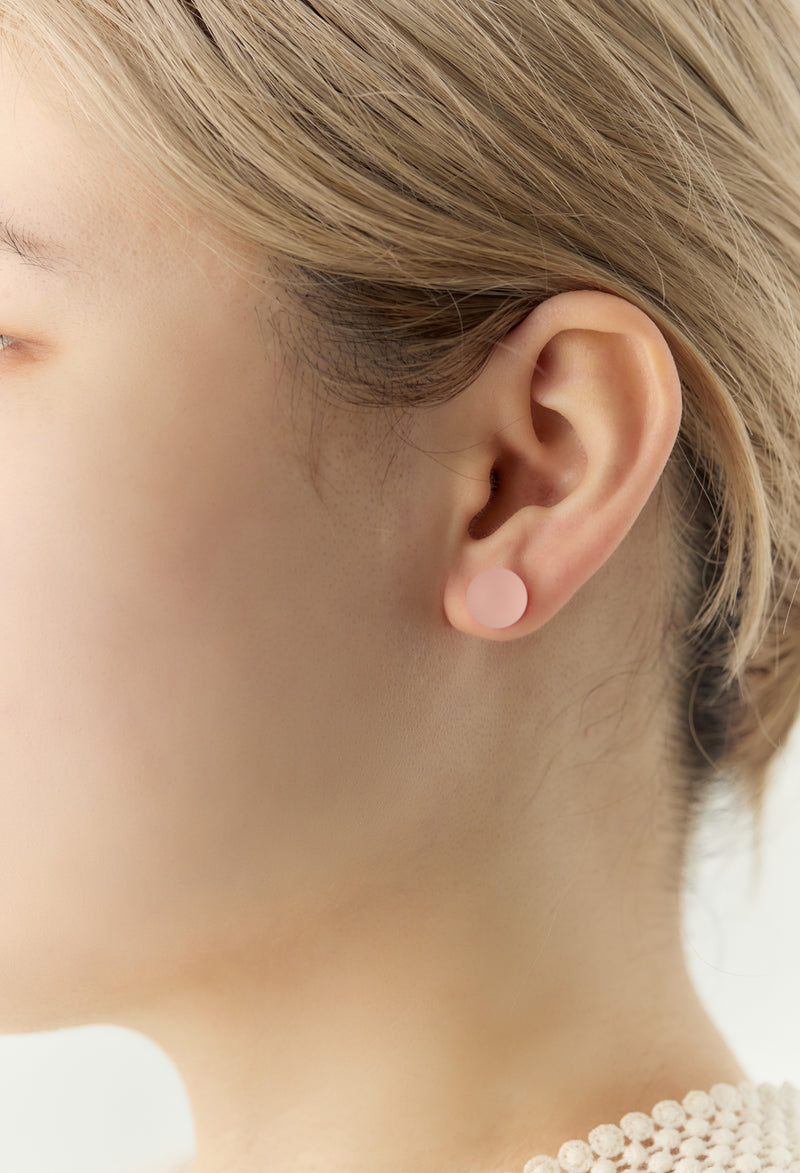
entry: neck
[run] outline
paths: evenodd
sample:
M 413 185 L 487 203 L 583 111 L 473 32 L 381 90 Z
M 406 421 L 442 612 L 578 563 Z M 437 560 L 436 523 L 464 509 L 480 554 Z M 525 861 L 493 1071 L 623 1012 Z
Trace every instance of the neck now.
M 429 875 L 383 893 L 381 906 L 360 904 L 326 917 L 293 948 L 227 958 L 217 971 L 209 967 L 154 1015 L 135 1023 L 166 1049 L 184 1078 L 194 1115 L 197 1149 L 194 1173 L 326 1171 L 344 1173 L 497 1173 L 519 1169 L 537 1153 L 556 1154 L 561 1144 L 631 1111 L 649 1112 L 659 1099 L 680 1099 L 690 1090 L 747 1078 L 702 1007 L 687 973 L 681 947 L 678 899 L 647 897 L 647 884 L 621 884 L 616 905 L 608 889 L 591 897 L 590 871 L 513 889 L 507 876 L 485 871 L 477 854 L 474 867 L 434 883 Z M 592 918 L 595 904 L 606 909 L 605 919 Z

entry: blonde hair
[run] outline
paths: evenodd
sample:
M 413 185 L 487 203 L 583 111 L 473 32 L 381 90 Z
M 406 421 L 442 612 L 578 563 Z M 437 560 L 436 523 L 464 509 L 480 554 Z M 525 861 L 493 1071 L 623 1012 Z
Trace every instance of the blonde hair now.
M 291 345 L 305 362 L 314 353 L 316 386 L 349 404 L 407 409 L 451 400 L 479 374 L 495 344 L 545 298 L 570 289 L 597 289 L 623 296 L 650 316 L 667 338 L 681 377 L 685 407 L 680 433 L 661 482 L 674 528 L 682 592 L 672 620 L 673 664 L 682 689 L 671 742 L 687 812 L 702 807 L 710 786 L 733 781 L 759 824 L 772 765 L 797 715 L 800 680 L 800 609 L 793 607 L 800 547 L 800 411 L 797 314 L 800 307 L 800 99 L 797 83 L 800 19 L 788 0 L 442 0 L 54 0 L 3 0 L 0 20 L 8 33 L 33 45 L 148 173 L 270 260 L 295 308 Z

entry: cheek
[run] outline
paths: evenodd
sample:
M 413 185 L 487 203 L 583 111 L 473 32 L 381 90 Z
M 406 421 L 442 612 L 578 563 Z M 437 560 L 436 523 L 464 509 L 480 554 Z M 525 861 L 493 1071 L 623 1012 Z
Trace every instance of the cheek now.
M 153 934 L 175 931 L 161 913 L 169 878 L 198 906 L 210 907 L 241 846 L 248 755 L 259 723 L 253 706 L 262 665 L 251 635 L 271 606 L 264 565 L 280 555 L 280 535 L 269 512 L 270 478 L 288 475 L 282 450 L 265 439 L 271 421 L 257 417 L 254 377 L 225 353 L 209 350 L 195 358 L 98 354 L 92 364 L 54 367 L 30 404 L 5 405 L 0 433 L 0 633 L 5 651 L 0 668 L 0 954 L 19 932 L 45 933 L 50 950 L 82 930 L 94 942 L 106 926 L 112 934 L 122 912 Z

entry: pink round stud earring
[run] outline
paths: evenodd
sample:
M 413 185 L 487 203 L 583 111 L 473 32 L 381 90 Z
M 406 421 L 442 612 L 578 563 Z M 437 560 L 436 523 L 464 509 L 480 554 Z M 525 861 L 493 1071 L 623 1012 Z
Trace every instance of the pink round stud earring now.
M 526 610 L 528 602 L 528 592 L 524 582 L 515 572 L 500 566 L 485 569 L 473 578 L 467 589 L 466 596 L 467 606 L 473 618 L 479 623 L 487 628 L 498 629 L 509 627 L 519 620 Z

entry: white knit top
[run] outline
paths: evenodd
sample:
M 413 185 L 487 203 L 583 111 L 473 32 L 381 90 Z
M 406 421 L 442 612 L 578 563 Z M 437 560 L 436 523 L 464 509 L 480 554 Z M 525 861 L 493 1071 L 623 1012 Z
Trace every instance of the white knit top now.
M 726 1083 L 715 1084 L 709 1092 L 692 1090 L 681 1101 L 663 1100 L 656 1104 L 650 1114 L 630 1112 L 616 1124 L 603 1124 L 591 1130 L 587 1139 L 566 1140 L 556 1156 L 536 1155 L 525 1164 L 523 1173 L 614 1173 L 626 1169 L 648 1173 L 800 1173 L 800 1089 L 785 1081 L 781 1086 L 745 1080 L 736 1087 Z
M 618 1124 L 602 1124 L 592 1129 L 587 1138 L 566 1141 L 555 1156 L 537 1155 L 528 1160 L 521 1173 L 637 1173 L 800 1173 L 800 1089 L 785 1081 L 781 1086 L 747 1080 L 736 1086 L 718 1082 L 709 1092 L 692 1090 L 681 1101 L 663 1100 L 655 1105 L 650 1114 L 635 1111 L 624 1115 Z M 162 1166 L 159 1173 L 183 1173 L 191 1170 L 191 1162 L 166 1169 Z

